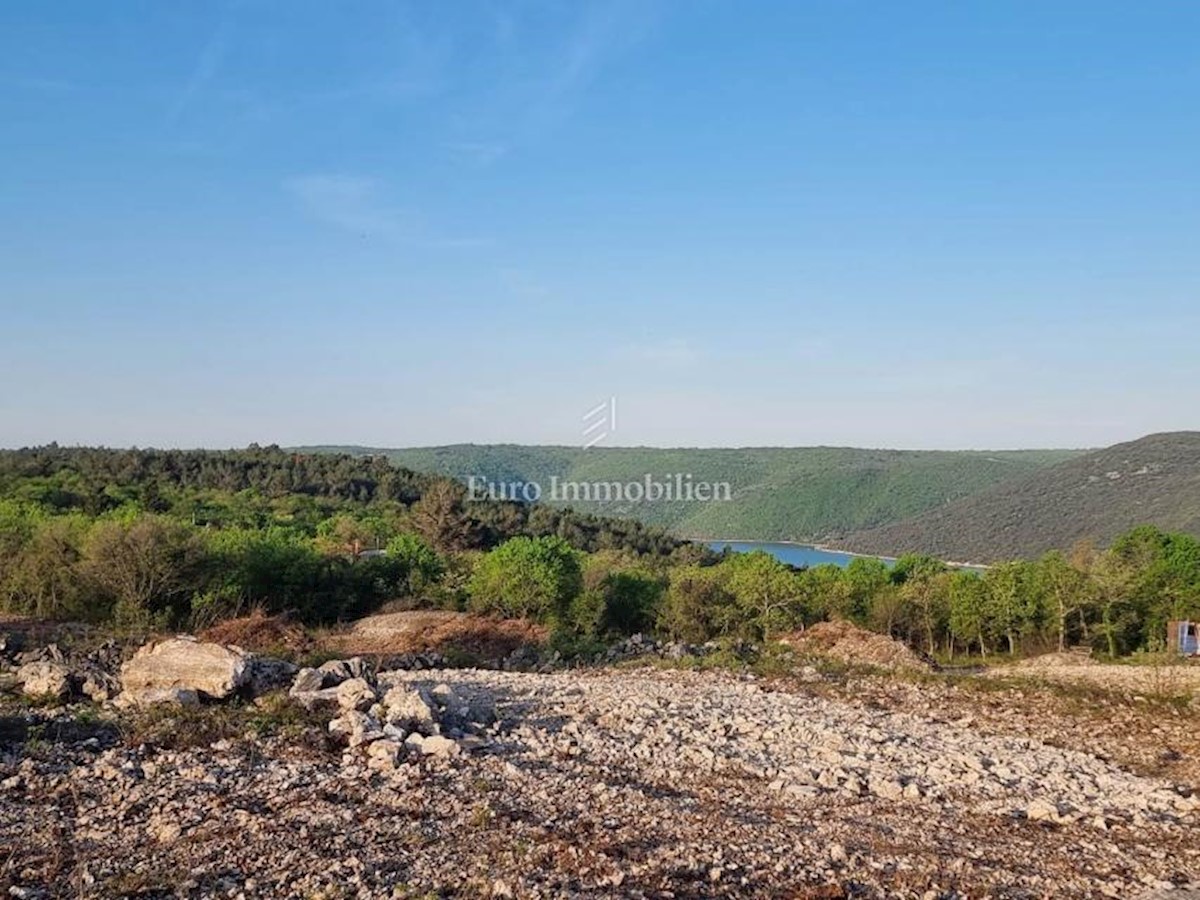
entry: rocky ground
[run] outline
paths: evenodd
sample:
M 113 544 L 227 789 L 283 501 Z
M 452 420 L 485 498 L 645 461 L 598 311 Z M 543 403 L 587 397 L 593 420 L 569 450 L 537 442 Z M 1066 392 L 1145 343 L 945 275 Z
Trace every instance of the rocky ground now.
M 275 693 L 254 703 L 98 713 L 91 707 L 28 709 L 0 740 L 0 882 L 12 896 L 433 897 L 1057 897 L 1187 895 L 1175 889 L 1200 875 L 1200 803 L 1178 771 L 1142 766 L 1089 745 L 1076 727 L 1073 739 L 1044 743 L 1037 733 L 1069 734 L 1073 713 L 1048 702 L 1041 707 L 936 682 L 924 684 L 881 676 L 835 680 L 806 667 L 783 679 L 645 667 L 527 673 L 465 669 L 374 673 L 360 664 L 334 664 L 296 674 L 292 702 Z
M 1200 693 L 1200 661 L 1177 664 L 1102 664 L 1094 662 L 1082 664 L 1076 661 L 1062 658 L 1072 654 L 1049 654 L 1042 657 L 1036 657 L 1021 667 L 1001 667 L 990 674 L 1003 676 L 1011 674 L 1015 670 L 1047 680 L 1070 684 L 1089 685 L 1105 689 L 1151 695 Z

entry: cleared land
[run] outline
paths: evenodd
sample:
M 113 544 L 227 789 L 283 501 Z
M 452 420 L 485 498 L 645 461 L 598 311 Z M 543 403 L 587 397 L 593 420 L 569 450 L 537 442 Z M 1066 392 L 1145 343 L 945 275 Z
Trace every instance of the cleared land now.
M 1187 883 L 1200 869 L 1200 737 L 1194 728 L 1197 700 L 1068 687 L 1045 681 L 1033 667 L 990 678 L 931 674 L 908 668 L 890 674 L 783 658 L 775 676 L 692 669 L 704 660 L 646 658 L 599 669 L 532 672 L 454 669 L 368 673 L 348 694 L 359 707 L 304 712 L 278 694 L 184 710 L 109 711 L 88 705 L 54 708 L 8 700 L 0 766 L 0 884 L 20 896 L 471 897 L 950 897 L 1137 896 Z M 375 701 L 389 711 L 398 690 L 405 703 L 414 696 L 487 698 L 487 714 L 442 723 L 449 740 L 436 745 L 375 739 L 346 748 L 325 725 L 375 715 L 353 711 Z M 415 618 L 374 622 L 365 635 L 390 641 Z

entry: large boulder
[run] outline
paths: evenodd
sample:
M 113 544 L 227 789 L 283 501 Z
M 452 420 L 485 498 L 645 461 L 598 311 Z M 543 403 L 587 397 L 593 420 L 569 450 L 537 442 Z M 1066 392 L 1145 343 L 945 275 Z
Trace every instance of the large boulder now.
M 338 686 L 324 687 L 325 679 L 324 674 L 316 668 L 302 668 L 296 673 L 288 695 L 307 709 L 330 705 L 338 705 Z
M 122 698 L 127 703 L 153 702 L 172 691 L 193 692 L 201 698 L 221 699 L 229 696 L 247 684 L 250 676 L 250 657 L 239 648 L 198 641 L 189 635 L 143 645 L 121 668 Z
M 345 660 L 330 660 L 322 664 L 317 670 L 322 674 L 324 687 L 336 686 L 342 682 L 353 678 L 369 679 L 371 675 L 370 666 L 360 657 L 353 657 Z
M 388 690 L 381 701 L 385 714 L 386 723 L 406 733 L 415 732 L 430 735 L 438 732 L 434 706 L 420 691 L 404 686 L 397 686 Z
M 366 680 L 361 678 L 353 678 L 342 682 L 335 689 L 338 705 L 344 711 L 353 710 L 364 711 L 370 708 L 376 701 L 376 692 Z
M 381 739 L 368 744 L 366 753 L 368 769 L 384 773 L 389 773 L 396 770 L 405 752 L 403 744 L 395 740 Z
M 17 680 L 21 683 L 23 692 L 26 696 L 51 696 L 65 699 L 71 692 L 71 678 L 70 671 L 64 663 L 50 660 L 41 660 L 26 663 L 17 669 Z
M 458 743 L 451 739 L 440 735 L 424 736 L 414 732 L 406 738 L 404 744 L 409 750 L 426 756 L 445 757 L 451 757 L 460 755 L 462 750 Z
M 318 669 L 307 667 L 300 669 L 295 675 L 291 687 L 291 692 L 295 694 L 309 693 L 321 690 L 325 687 L 323 674 Z
M 384 738 L 385 734 L 380 724 L 374 717 L 362 712 L 354 710 L 348 710 L 329 722 L 328 729 L 331 735 L 344 741 L 352 748 Z

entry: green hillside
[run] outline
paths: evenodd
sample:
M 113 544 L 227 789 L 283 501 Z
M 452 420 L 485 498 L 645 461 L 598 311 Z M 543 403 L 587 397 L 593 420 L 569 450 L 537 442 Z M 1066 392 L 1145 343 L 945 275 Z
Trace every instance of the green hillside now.
M 925 552 L 947 559 L 984 562 L 1033 557 L 1052 549 L 1066 550 L 1078 541 L 1088 541 L 1102 547 L 1138 524 L 1200 536 L 1200 431 L 1158 434 L 1084 454 L 907 520 L 849 535 L 842 544 L 855 551 L 893 555 L 906 552 Z
M 730 502 L 574 503 L 570 505 L 591 512 L 632 517 L 688 537 L 810 541 L 834 539 L 848 533 L 900 521 L 1078 455 L 1082 451 L 1062 450 L 984 451 L 903 451 L 824 447 L 792 448 L 665 449 L 657 448 L 579 448 L 559 446 L 463 445 L 424 448 L 306 447 L 305 452 L 335 451 L 361 455 L 386 455 L 393 463 L 418 471 L 445 474 L 463 480 L 474 474 L 493 482 L 536 482 L 548 488 L 552 476 L 569 481 L 637 481 L 650 474 L 659 479 L 675 473 L 690 474 L 696 482 L 728 482 L 733 496 Z

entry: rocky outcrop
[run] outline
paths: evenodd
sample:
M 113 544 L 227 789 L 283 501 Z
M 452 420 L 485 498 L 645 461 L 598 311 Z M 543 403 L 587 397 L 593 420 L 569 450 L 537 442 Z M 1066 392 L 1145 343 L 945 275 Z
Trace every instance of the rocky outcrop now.
M 81 694 L 96 703 L 102 703 L 114 699 L 120 692 L 120 682 L 116 677 L 103 669 L 96 666 L 87 666 L 78 674 L 79 690 Z
M 65 663 L 47 660 L 43 660 L 22 664 L 16 672 L 17 681 L 21 684 L 23 693 L 29 696 L 66 698 L 71 692 L 72 686 L 70 670 Z

